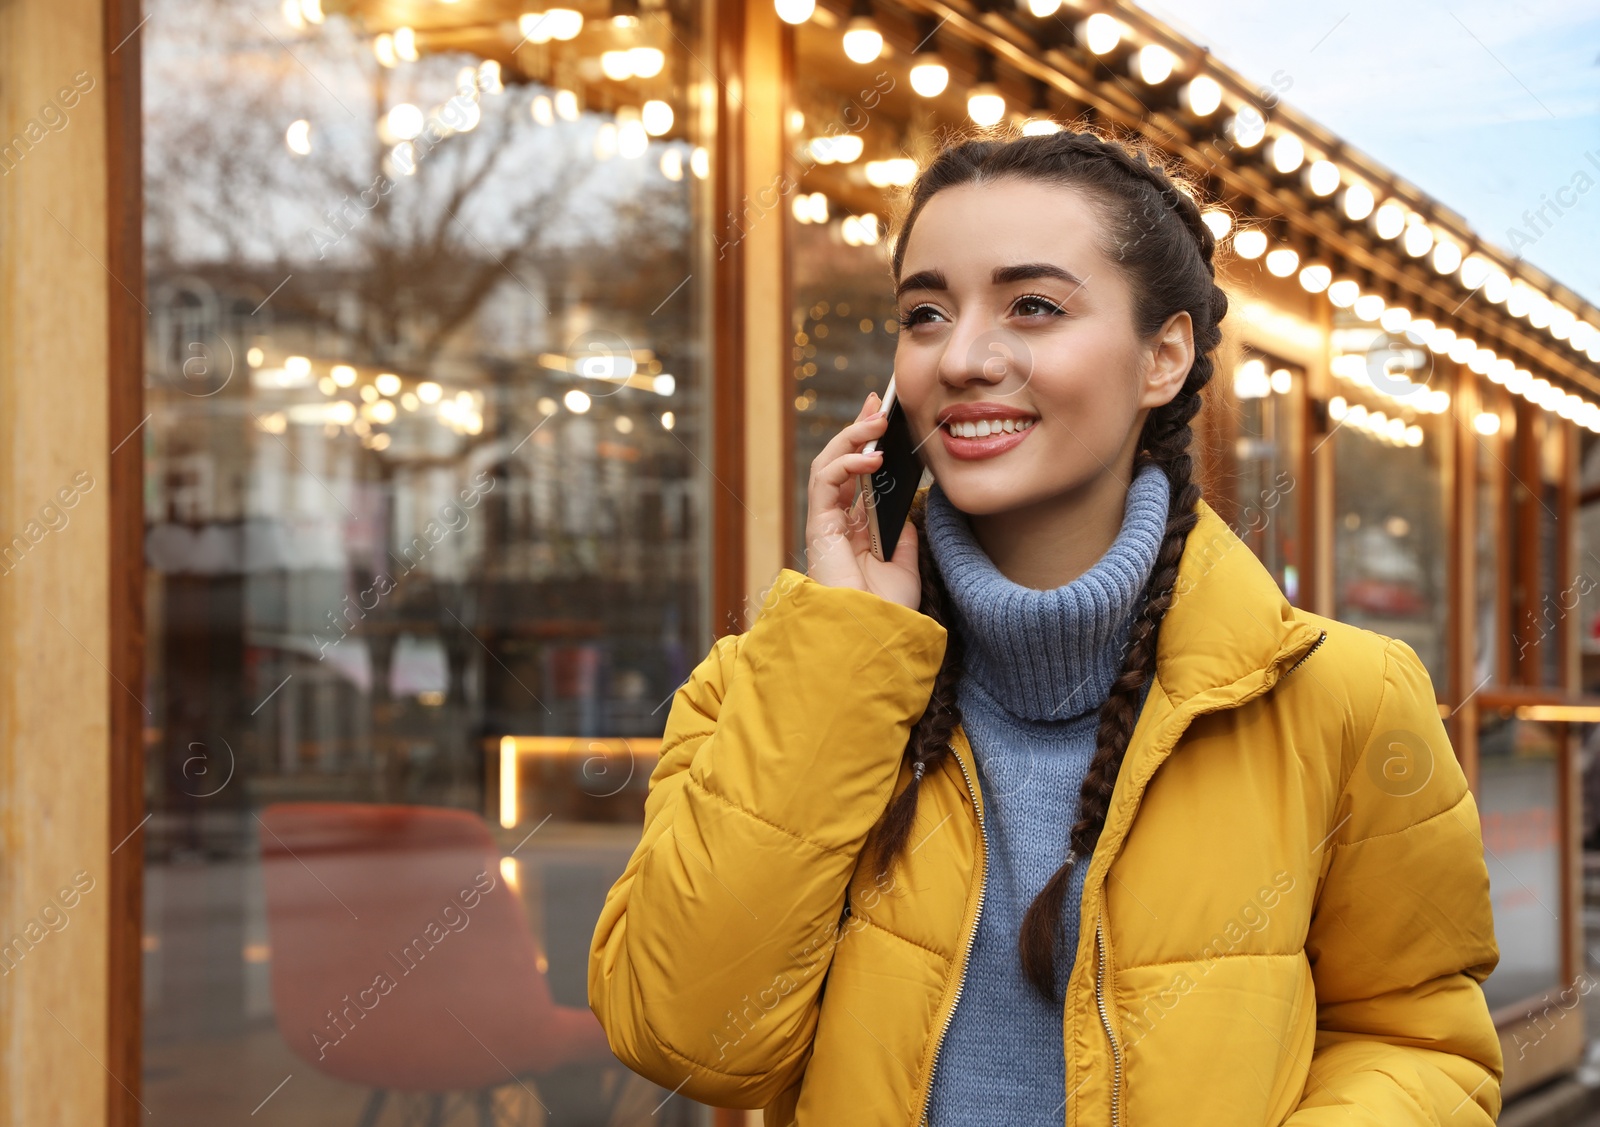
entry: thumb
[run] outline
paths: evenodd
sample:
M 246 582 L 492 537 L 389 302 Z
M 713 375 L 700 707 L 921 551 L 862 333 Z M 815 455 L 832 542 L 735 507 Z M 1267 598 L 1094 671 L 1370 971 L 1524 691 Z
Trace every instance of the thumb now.
M 918 557 L 918 536 L 915 523 L 908 519 L 904 523 L 897 541 L 894 556 L 895 562 L 903 562 L 909 567 L 915 567 Z

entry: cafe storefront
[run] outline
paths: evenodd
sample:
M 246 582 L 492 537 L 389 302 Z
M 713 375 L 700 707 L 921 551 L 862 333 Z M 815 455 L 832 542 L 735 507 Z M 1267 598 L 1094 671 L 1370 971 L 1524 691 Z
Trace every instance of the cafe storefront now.
M 97 291 L 98 376 L 79 387 L 105 428 L 79 438 L 105 520 L 72 533 L 101 569 L 108 617 L 99 726 L 80 738 L 105 782 L 77 807 L 100 827 L 103 915 L 73 957 L 106 967 L 93 989 L 100 1034 L 33 1050 L 80 1083 L 37 1099 L 93 1102 L 92 1122 L 474 1123 L 743 1124 L 634 1076 L 613 1059 L 586 1004 L 586 949 L 604 896 L 632 853 L 671 695 L 718 635 L 744 629 L 779 567 L 803 567 L 804 484 L 815 452 L 889 376 L 897 326 L 886 264 L 896 196 L 949 128 L 1009 123 L 1034 132 L 1076 123 L 1143 134 L 1202 184 L 1232 311 L 1197 441 L 1204 492 L 1300 606 L 1406 640 L 1422 658 L 1481 812 L 1502 963 L 1484 987 L 1506 1046 L 1506 1097 L 1573 1067 L 1583 1051 L 1582 978 L 1583 779 L 1600 711 L 1600 310 L 1478 236 L 1450 211 L 1142 12 L 1049 3 L 624 0 L 551 10 L 505 0 L 68 3 L 38 18 L 97 20 L 99 151 L 70 130 L 6 154 L 7 178 L 96 220 L 82 279 Z M 6 565 L 12 607 L 69 561 L 47 537 Z M 98 162 L 106 192 L 57 169 L 50 143 Z M 47 219 L 23 240 L 42 260 L 78 252 Z M 65 985 L 74 973 L 43 943 L 20 969 Z M 14 1020 L 54 1030 L 40 1000 L 21 999 Z M 1431 769 L 1425 755 L 1395 766 L 1397 787 Z M 80 347 L 38 331 L 28 348 Z

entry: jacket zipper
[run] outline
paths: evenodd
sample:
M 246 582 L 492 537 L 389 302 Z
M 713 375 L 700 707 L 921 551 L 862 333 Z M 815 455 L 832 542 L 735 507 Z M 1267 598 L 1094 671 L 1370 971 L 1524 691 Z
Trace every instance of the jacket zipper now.
M 1107 960 L 1102 916 L 1096 923 L 1096 940 L 1099 957 L 1096 968 L 1096 1003 L 1113 1055 L 1113 1082 L 1111 1094 L 1111 1127 L 1119 1127 L 1119 1103 L 1122 1068 L 1121 1054 L 1108 1013 L 1104 997 L 1104 972 Z M 1284 676 L 1298 668 L 1326 639 L 1327 633 L 1324 629 L 1315 643 L 1291 666 L 1285 671 Z
M 1322 630 L 1318 639 L 1299 659 L 1284 672 L 1283 676 L 1286 676 L 1295 670 L 1321 646 L 1327 637 L 1327 631 Z
M 1122 1065 L 1121 1055 L 1108 1014 L 1104 999 L 1103 986 L 1106 956 L 1102 919 L 1097 920 L 1096 939 L 1099 955 L 1096 970 L 1096 1000 L 1102 1022 L 1106 1031 L 1113 1055 L 1114 1070 L 1111 1097 L 1111 1127 L 1117 1127 L 1119 1120 L 1119 1094 Z
M 1111 1097 L 1111 1127 L 1119 1126 L 1119 1104 L 1122 1057 L 1104 1001 L 1104 970 L 1107 961 L 1102 917 L 1096 923 L 1096 941 L 1099 956 L 1096 969 L 1096 1003 L 1113 1055 L 1113 1083 Z M 953 1019 L 955 1008 L 961 995 L 986 891 L 987 866 L 985 849 L 978 902 L 972 929 L 969 934 L 962 972 L 950 1010 L 941 1029 L 929 1075 L 920 1127 L 928 1127 L 927 1106 L 943 1040 Z M 986 832 L 983 813 L 964 762 L 957 753 L 956 757 L 974 804 L 982 833 Z M 1296 662 L 1285 671 L 1284 676 L 1298 668 L 1326 640 L 1327 632 L 1322 630 L 1318 639 Z
M 929 1127 L 928 1114 L 928 1105 L 931 1100 L 933 1080 L 944 1038 L 950 1026 L 963 989 L 986 892 L 987 868 L 986 854 L 987 850 L 986 830 L 983 812 L 972 780 L 963 759 L 951 748 L 961 769 L 976 811 L 984 846 L 980 854 L 980 886 L 977 904 L 963 959 L 962 971 L 951 1005 L 936 1043 L 928 1081 L 925 1089 L 921 1123 L 921 1127 Z

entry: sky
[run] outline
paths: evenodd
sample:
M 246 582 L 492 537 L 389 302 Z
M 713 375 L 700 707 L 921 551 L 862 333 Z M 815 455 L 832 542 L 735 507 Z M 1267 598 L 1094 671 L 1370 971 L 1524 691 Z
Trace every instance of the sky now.
M 1282 100 L 1459 214 L 1485 241 L 1512 256 L 1512 228 L 1524 233 L 1520 256 L 1596 305 L 1600 305 L 1600 4 L 1590 0 L 1529 0 L 1519 3 L 1462 0 L 1448 5 L 1404 0 L 1285 3 L 1262 0 L 1141 0 L 1138 5 L 1195 42 L 1254 84 L 1279 89 Z M 1524 217 L 1586 170 L 1592 187 L 1563 194 L 1577 203 L 1551 222 L 1530 227 Z

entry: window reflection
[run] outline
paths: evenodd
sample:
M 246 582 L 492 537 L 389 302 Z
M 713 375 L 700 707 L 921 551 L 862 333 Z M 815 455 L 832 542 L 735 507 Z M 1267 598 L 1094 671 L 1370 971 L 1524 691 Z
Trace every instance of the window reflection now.
M 677 0 L 628 16 L 581 5 L 581 22 L 490 20 L 469 5 L 412 10 L 360 2 L 326 13 L 312 0 L 278 9 L 226 0 L 184 5 L 156 0 L 144 42 L 148 333 L 145 443 L 150 693 L 145 962 L 146 1104 L 165 1122 L 355 1123 L 367 1108 L 383 1125 L 448 1107 L 519 1121 L 700 1124 L 708 1113 L 634 1076 L 612 1058 L 586 1001 L 587 947 L 600 906 L 638 839 L 647 782 L 671 694 L 709 645 L 705 332 L 703 218 L 709 141 L 690 130 L 701 9 Z
M 1300 433 L 1295 423 L 1305 382 L 1304 370 L 1264 352 L 1245 347 L 1233 372 L 1232 387 L 1236 407 L 1235 476 L 1236 531 L 1276 579 L 1290 602 L 1300 602 L 1299 532 L 1299 501 L 1296 474 Z
M 811 463 L 828 439 L 856 418 L 869 391 L 884 392 L 892 373 L 898 325 L 889 269 L 890 247 L 886 238 L 888 189 L 908 183 L 917 166 L 904 150 L 910 92 L 890 71 L 875 64 L 863 67 L 841 56 L 837 34 L 809 20 L 793 28 L 796 62 L 787 117 L 789 174 L 795 188 L 785 196 L 791 269 L 789 282 L 792 445 L 791 541 L 794 565 L 804 568 L 805 492 Z
M 1575 566 L 1576 578 L 1578 647 L 1580 655 L 1580 692 L 1587 695 L 1600 695 L 1600 561 L 1600 499 L 1600 437 L 1583 431 L 1578 484 L 1578 534 Z
M 1336 319 L 1332 342 L 1335 393 L 1329 402 L 1335 470 L 1335 618 L 1406 641 L 1417 652 L 1438 690 L 1446 685 L 1447 560 L 1443 474 L 1448 436 L 1448 391 L 1430 385 L 1432 353 L 1408 337 L 1391 335 L 1343 310 Z
M 1561 975 L 1561 953 L 1560 808 L 1558 798 L 1559 741 L 1567 738 L 1565 725 L 1522 720 L 1488 711 L 1479 727 L 1480 782 L 1474 796 L 1478 799 L 1500 962 L 1482 987 L 1491 1010 L 1535 996 L 1555 987 Z
M 1499 591 L 1502 574 L 1505 519 L 1502 467 L 1506 460 L 1507 422 L 1515 416 L 1505 408 L 1502 391 L 1485 381 L 1482 385 L 1483 403 L 1473 427 L 1473 460 L 1475 477 L 1476 531 L 1476 610 L 1475 649 L 1472 685 L 1474 689 L 1491 681 L 1504 682 L 1508 672 L 1501 667 L 1500 650 L 1504 614 Z
M 793 286 L 791 361 L 795 442 L 793 448 L 795 486 L 791 519 L 793 551 L 803 568 L 806 509 L 805 489 L 811 462 L 833 435 L 856 418 L 869 391 L 884 392 L 894 364 L 896 309 L 882 259 L 839 242 L 836 224 L 833 228 L 797 223 L 793 241 L 797 274 Z

